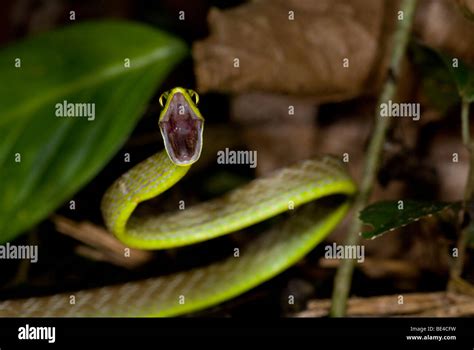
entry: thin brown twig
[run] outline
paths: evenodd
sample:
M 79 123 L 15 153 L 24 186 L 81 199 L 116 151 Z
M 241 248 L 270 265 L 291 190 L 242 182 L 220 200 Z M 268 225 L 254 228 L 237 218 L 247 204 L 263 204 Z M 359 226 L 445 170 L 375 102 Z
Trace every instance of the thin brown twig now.
M 118 240 L 107 231 L 101 227 L 88 222 L 76 222 L 61 216 L 55 215 L 51 218 L 58 232 L 65 234 L 89 246 L 76 249 L 76 252 L 95 260 L 104 261 L 130 269 L 135 268 L 150 261 L 153 256 L 151 252 L 129 248 Z
M 474 297 L 461 294 L 445 292 L 432 292 L 430 293 L 413 293 L 379 296 L 363 298 L 357 297 L 350 298 L 348 301 L 347 316 L 433 316 L 437 317 L 456 316 L 465 316 L 474 315 Z M 296 317 L 323 317 L 328 316 L 331 304 L 331 300 L 327 299 L 321 300 L 312 300 L 308 302 L 307 309 L 294 315 Z
M 348 245 L 357 245 L 360 239 L 359 234 L 361 230 L 361 223 L 358 217 L 360 211 L 366 207 L 375 182 L 384 143 L 389 124 L 390 118 L 383 118 L 377 112 L 375 115 L 375 126 L 373 135 L 370 141 L 365 161 L 363 174 L 359 192 L 354 201 L 354 214 L 345 244 Z M 402 58 L 404 57 L 412 25 L 417 2 L 416 0 L 403 0 L 400 9 L 404 15 L 404 19 L 399 21 L 393 37 L 393 46 L 389 68 L 389 73 L 378 102 L 378 106 L 390 100 L 395 96 Z M 336 274 L 332 298 L 331 316 L 336 317 L 340 317 L 345 315 L 347 299 L 349 295 L 354 267 L 354 260 L 350 259 L 346 259 L 341 264 Z
M 463 206 L 461 212 L 461 219 L 462 221 L 466 214 L 470 214 L 471 219 L 468 225 L 461 229 L 457 244 L 458 255 L 454 260 L 451 266 L 450 273 L 450 280 L 448 284 L 448 290 L 457 290 L 462 273 L 465 261 L 466 248 L 469 238 L 474 231 L 474 220 L 472 216 L 473 211 L 470 207 L 474 196 L 474 147 L 470 133 L 469 108 L 469 102 L 463 97 L 461 110 L 462 138 L 463 142 L 469 153 L 469 169 L 464 194 Z

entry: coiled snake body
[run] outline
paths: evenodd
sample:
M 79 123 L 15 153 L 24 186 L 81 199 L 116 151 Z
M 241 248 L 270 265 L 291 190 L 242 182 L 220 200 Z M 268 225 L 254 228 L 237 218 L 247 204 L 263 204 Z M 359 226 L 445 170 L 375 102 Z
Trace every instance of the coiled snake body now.
M 154 197 L 171 187 L 185 175 L 191 166 L 199 157 L 202 145 L 203 119 L 196 106 L 198 96 L 194 91 L 181 88 L 176 88 L 160 97 L 160 103 L 166 97 L 166 103 L 160 117 L 160 126 L 166 150 L 153 155 L 124 174 L 108 189 L 102 200 L 102 212 L 108 229 L 130 247 L 146 249 L 161 249 L 186 245 L 206 240 L 241 229 L 308 202 L 316 201 L 297 210 L 281 225 L 263 233 L 241 248 L 239 254 L 205 267 L 136 282 L 44 297 L 5 301 L 0 303 L 0 316 L 173 316 L 208 307 L 238 295 L 271 278 L 298 261 L 326 236 L 344 216 L 349 206 L 347 199 L 356 191 L 356 187 L 340 162 L 332 157 L 326 156 L 304 161 L 293 166 L 279 170 L 266 177 L 255 180 L 219 198 L 193 206 L 185 210 L 148 217 L 131 216 L 138 203 Z M 344 198 L 321 199 L 333 195 Z

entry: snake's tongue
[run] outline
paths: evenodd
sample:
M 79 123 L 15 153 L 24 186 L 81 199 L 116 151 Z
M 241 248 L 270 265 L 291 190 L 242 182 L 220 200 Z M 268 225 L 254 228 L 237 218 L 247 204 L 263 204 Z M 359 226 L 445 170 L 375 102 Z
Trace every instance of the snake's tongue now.
M 166 151 L 173 162 L 178 165 L 186 165 L 191 164 L 198 160 L 202 147 L 202 136 L 203 120 L 196 116 L 181 93 L 176 93 L 168 108 L 168 110 L 159 123 L 161 131 L 165 144 Z

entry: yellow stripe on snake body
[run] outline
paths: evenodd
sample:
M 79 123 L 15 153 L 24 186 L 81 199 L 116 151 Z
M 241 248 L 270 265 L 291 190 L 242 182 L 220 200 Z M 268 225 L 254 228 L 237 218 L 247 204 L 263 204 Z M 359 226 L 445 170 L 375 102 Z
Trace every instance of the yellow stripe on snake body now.
M 305 161 L 290 167 L 279 170 L 268 176 L 253 181 L 219 198 L 193 206 L 185 210 L 153 216 L 140 217 L 132 214 L 139 203 L 157 196 L 171 187 L 185 175 L 192 164 L 198 160 L 201 152 L 204 121 L 196 105 L 199 99 L 197 93 L 192 90 L 178 87 L 164 93 L 159 100 L 164 107 L 160 115 L 159 124 L 165 145 L 165 150 L 150 157 L 121 176 L 107 191 L 102 200 L 102 212 L 107 228 L 128 246 L 143 249 L 157 249 L 172 248 L 196 243 L 239 230 L 306 203 L 319 200 L 293 213 L 285 223 L 262 234 L 240 249 L 239 257 L 232 256 L 209 266 L 137 282 L 45 297 L 0 302 L 0 316 L 169 316 L 182 314 L 214 305 L 238 295 L 273 277 L 299 260 L 326 236 L 344 216 L 349 206 L 348 199 L 356 191 L 356 187 L 340 162 L 336 159 L 328 156 Z M 344 195 L 345 201 L 327 201 L 320 199 L 332 195 Z M 75 303 L 71 304 L 73 294 Z
M 254 181 L 219 198 L 176 212 L 141 218 L 132 215 L 137 204 L 156 196 L 175 184 L 189 171 L 189 166 L 178 166 L 172 163 L 164 151 L 150 157 L 121 176 L 106 193 L 102 202 L 102 208 L 107 227 L 122 241 L 131 247 L 146 249 L 157 249 L 181 246 L 205 240 L 238 230 L 288 210 L 291 201 L 296 206 L 309 202 L 316 201 L 297 210 L 281 225 L 259 235 L 248 244 L 240 248 L 240 257 L 231 257 L 206 267 L 202 267 L 179 273 L 125 284 L 45 297 L 0 302 L 0 316 L 173 316 L 209 307 L 236 296 L 271 278 L 301 259 L 333 229 L 344 216 L 349 206 L 348 199 L 357 189 L 338 159 L 328 156 L 307 160 Z M 332 195 L 344 195 L 346 200 L 329 205 L 326 201 L 317 199 Z M 70 295 L 75 295 L 75 304 L 70 304 Z

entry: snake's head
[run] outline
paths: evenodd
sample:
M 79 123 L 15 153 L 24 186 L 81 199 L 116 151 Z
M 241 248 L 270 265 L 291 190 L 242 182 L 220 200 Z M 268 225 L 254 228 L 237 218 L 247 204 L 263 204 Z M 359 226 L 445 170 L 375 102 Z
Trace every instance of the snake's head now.
M 159 125 L 167 153 L 171 161 L 175 164 L 181 166 L 190 165 L 198 160 L 200 156 L 202 148 L 202 138 L 204 123 L 204 119 L 201 115 L 196 105 L 199 100 L 198 94 L 192 90 L 178 87 L 164 93 L 160 97 L 159 102 L 164 107 L 160 115 L 159 121 Z

